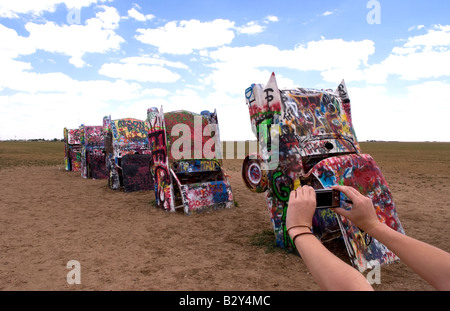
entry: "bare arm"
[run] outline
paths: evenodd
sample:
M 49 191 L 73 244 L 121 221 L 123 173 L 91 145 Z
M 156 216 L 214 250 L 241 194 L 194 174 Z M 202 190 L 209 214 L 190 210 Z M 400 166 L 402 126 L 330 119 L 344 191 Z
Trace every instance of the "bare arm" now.
M 361 273 L 334 255 L 313 235 L 309 234 L 313 215 L 316 207 L 316 199 L 314 189 L 308 186 L 303 187 L 291 192 L 286 221 L 287 230 L 291 238 L 295 238 L 295 245 L 301 255 L 303 260 L 311 273 L 314 279 L 323 290 L 336 290 L 340 291 L 349 290 L 374 290 Z
M 438 290 L 450 290 L 450 254 L 440 249 L 428 244 L 402 234 L 392 229 L 379 221 L 375 212 L 372 201 L 361 194 L 355 188 L 340 186 L 334 186 L 333 188 L 342 192 L 353 202 L 353 206 L 351 210 L 346 210 L 339 208 L 334 210 L 339 214 L 351 220 L 357 226 L 376 239 L 397 255 L 402 261 L 420 276 Z

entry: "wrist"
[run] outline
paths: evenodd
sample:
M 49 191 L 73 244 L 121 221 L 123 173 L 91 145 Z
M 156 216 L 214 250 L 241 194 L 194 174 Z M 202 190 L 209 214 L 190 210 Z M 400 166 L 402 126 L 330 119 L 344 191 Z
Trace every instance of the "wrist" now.
M 375 237 L 380 230 L 382 230 L 386 227 L 385 224 L 381 223 L 382 222 L 377 222 L 371 226 L 366 230 L 364 231 L 368 234 L 373 237 Z
M 294 227 L 290 229 L 289 229 L 288 233 L 292 240 L 296 235 L 298 235 L 304 233 L 311 233 L 311 228 L 306 226 L 301 226 L 303 227 Z
M 291 236 L 291 239 L 293 243 L 297 248 L 296 241 L 297 240 L 301 240 L 302 237 L 313 236 L 314 236 L 312 232 L 309 230 L 301 230 L 303 231 L 294 232 L 296 233 Z

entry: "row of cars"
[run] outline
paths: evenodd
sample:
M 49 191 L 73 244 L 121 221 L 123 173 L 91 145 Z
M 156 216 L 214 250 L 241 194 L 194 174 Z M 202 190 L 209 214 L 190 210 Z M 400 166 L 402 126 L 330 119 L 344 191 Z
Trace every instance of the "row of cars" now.
M 199 114 L 183 110 L 164 113 L 162 109 L 148 108 L 146 120 L 127 118 L 113 120 L 110 116 L 103 117 L 103 125 L 92 126 L 82 125 L 77 129 L 64 129 L 65 153 L 65 170 L 70 171 L 80 171 L 82 178 L 107 179 L 109 188 L 129 192 L 154 189 L 155 193 L 156 205 L 168 211 L 183 210 L 185 214 L 194 214 L 202 211 L 232 207 L 234 201 L 231 187 L 224 172 L 219 154 L 220 142 L 216 112 L 203 111 Z

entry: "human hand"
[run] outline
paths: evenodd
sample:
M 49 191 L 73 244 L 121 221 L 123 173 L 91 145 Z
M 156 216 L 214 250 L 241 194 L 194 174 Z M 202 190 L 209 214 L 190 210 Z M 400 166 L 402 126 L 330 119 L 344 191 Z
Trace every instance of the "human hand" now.
M 302 227 L 311 228 L 312 224 L 312 220 L 316 207 L 316 197 L 315 190 L 311 187 L 306 185 L 302 187 L 299 187 L 295 190 L 291 191 L 288 206 L 286 218 L 286 227 L 289 234 L 292 235 L 294 231 L 299 231 L 297 230 L 288 231 L 293 228 Z
M 368 233 L 378 225 L 382 224 L 378 219 L 377 215 L 374 208 L 372 200 L 358 192 L 357 190 L 351 187 L 345 186 L 332 186 L 332 189 L 338 190 L 346 195 L 352 202 L 353 207 L 349 211 L 342 208 L 338 208 L 332 209 L 337 213 L 347 218 L 353 222 L 357 227 L 364 231 Z

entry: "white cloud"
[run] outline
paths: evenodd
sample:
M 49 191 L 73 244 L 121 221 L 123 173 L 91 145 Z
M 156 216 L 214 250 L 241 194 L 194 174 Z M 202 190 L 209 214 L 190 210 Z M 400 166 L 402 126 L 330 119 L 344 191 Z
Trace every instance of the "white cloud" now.
M 134 8 L 128 10 L 128 17 L 134 18 L 135 20 L 144 22 L 144 21 L 153 19 L 155 16 L 151 14 L 149 14 L 145 15 L 141 13 Z
M 432 81 L 432 82 L 419 83 L 408 87 L 406 92 L 402 92 L 401 96 L 388 93 L 384 86 L 375 86 L 362 88 L 350 87 L 348 89 L 352 107 L 352 118 L 358 140 L 382 139 L 387 140 L 410 141 L 449 141 L 449 128 L 447 116 L 450 112 L 450 99 L 441 94 L 450 88 L 448 83 Z
M 265 27 L 260 25 L 256 22 L 254 21 L 252 21 L 248 23 L 241 27 L 237 27 L 238 32 L 240 33 L 247 34 L 251 34 L 249 35 L 260 33 L 264 31 L 265 29 Z
M 25 14 L 40 15 L 44 12 L 55 12 L 57 6 L 64 3 L 67 8 L 76 8 L 87 7 L 94 3 L 95 3 L 99 0 L 38 0 L 40 1 L 32 0 L 0 0 L 0 17 L 13 18 L 19 18 L 18 14 Z M 101 0 L 101 2 L 105 2 L 105 0 Z
M 126 80 L 132 80 L 142 82 L 156 82 L 169 83 L 178 81 L 181 77 L 180 75 L 165 68 L 168 67 L 189 70 L 188 66 L 180 62 L 172 62 L 158 56 L 151 57 L 149 56 L 139 56 L 137 57 L 129 57 L 121 59 L 119 63 L 106 63 L 101 66 L 99 73 L 106 76 L 114 78 L 120 78 Z
M 211 57 L 219 62 L 247 64 L 247 66 L 260 67 L 283 67 L 300 70 L 315 70 L 319 71 L 337 68 L 357 68 L 362 64 L 366 64 L 369 56 L 374 53 L 374 44 L 371 40 L 355 41 L 345 41 L 341 39 L 328 40 L 312 41 L 305 45 L 300 45 L 291 50 L 280 50 L 276 47 L 271 45 L 260 45 L 252 47 L 224 47 L 210 53 Z
M 19 36 L 15 30 L 8 28 L 1 24 L 0 25 L 0 58 L 6 58 L 13 59 L 21 55 L 26 55 L 31 54 L 35 52 L 35 48 L 33 44 L 27 38 Z
M 19 36 L 15 31 L 0 25 L 0 86 L 0 90 L 8 90 L 9 95 L 0 96 L 1 109 L 0 120 L 0 127 L 1 139 L 42 137 L 49 139 L 62 136 L 62 128 L 66 126 L 71 127 L 78 127 L 81 123 L 100 124 L 102 116 L 108 113 L 111 103 L 139 100 L 151 92 L 142 88 L 140 84 L 126 82 L 120 79 L 112 82 L 99 80 L 89 81 L 79 81 L 61 72 L 40 73 L 34 72 L 30 62 L 14 60 L 21 55 L 28 55 L 35 52 L 36 43 L 29 38 Z M 109 21 L 105 17 L 104 22 Z
M 333 14 L 335 13 L 331 11 L 327 11 L 323 13 L 322 16 L 328 16 Z
M 412 26 L 408 28 L 408 31 L 417 30 L 423 29 L 425 26 L 423 25 L 419 25 L 415 26 Z
M 146 107 L 139 111 L 131 109 L 137 101 L 150 106 L 153 99 L 148 100 L 148 95 L 152 92 L 143 89 L 138 83 L 130 83 L 120 80 L 112 82 L 100 80 L 94 81 L 77 81 L 60 73 L 46 74 L 23 73 L 13 79 L 23 82 L 15 84 L 17 93 L 12 95 L 0 96 L 2 111 L 0 118 L 0 127 L 1 139 L 20 138 L 44 138 L 49 139 L 62 137 L 62 131 L 63 127 L 76 128 L 82 123 L 92 125 L 101 125 L 103 116 L 113 113 L 118 117 L 128 117 L 145 118 Z M 123 105 L 123 116 L 118 114 L 115 105 Z
M 111 50 L 117 50 L 124 41 L 124 39 L 115 33 L 120 17 L 116 9 L 111 7 L 102 6 L 103 11 L 97 12 L 96 17 L 86 21 L 86 25 L 78 25 L 76 24 L 60 26 L 52 22 L 47 22 L 44 24 L 26 23 L 25 28 L 30 32 L 29 39 L 37 49 L 55 53 L 61 53 L 71 57 L 69 62 L 78 68 L 86 65 L 82 58 L 85 53 L 104 53 Z
M 197 91 L 190 89 L 186 88 L 184 89 L 175 91 L 174 93 L 171 93 L 168 97 L 169 104 L 165 108 L 164 106 L 164 111 L 184 110 L 188 110 L 190 111 L 199 113 L 207 107 L 205 99 L 197 93 Z
M 412 37 L 408 38 L 407 43 L 403 46 L 408 47 L 427 46 L 427 47 L 446 46 L 446 47 L 450 46 L 450 26 L 435 25 L 433 29 L 429 30 L 426 34 Z
M 269 78 L 272 72 L 269 70 L 261 70 L 253 67 L 241 66 L 238 64 L 216 64 L 213 72 L 206 77 L 200 80 L 200 83 L 207 85 L 211 85 L 215 91 L 232 95 L 238 94 L 243 96 L 245 89 L 254 83 L 260 83 L 265 84 Z M 281 75 L 277 75 L 277 80 L 280 86 L 293 86 L 293 81 L 286 79 Z
M 189 69 L 189 67 L 181 62 L 177 62 L 169 61 L 158 56 L 152 56 L 154 57 L 146 56 L 140 56 L 138 57 L 128 57 L 121 60 L 121 62 L 129 64 L 143 64 L 152 65 L 165 66 L 174 68 L 185 69 Z
M 436 25 L 434 29 L 428 30 L 426 34 L 409 37 L 403 45 L 399 47 L 394 47 L 391 53 L 386 59 L 379 63 L 370 66 L 364 70 L 365 79 L 369 82 L 374 83 L 384 83 L 390 75 L 396 75 L 405 80 L 417 80 L 423 78 L 437 78 L 450 75 L 450 47 L 450 26 L 446 26 Z
M 136 39 L 144 43 L 158 47 L 160 53 L 179 54 L 189 54 L 196 50 L 201 50 L 206 48 L 217 47 L 231 43 L 235 36 L 233 31 L 234 23 L 228 20 L 218 19 L 208 22 L 201 22 L 198 20 L 194 20 L 175 22 L 177 21 L 168 22 L 165 26 L 154 29 L 137 29 L 138 35 L 136 35 Z
M 245 99 L 243 94 L 245 90 L 243 90 L 241 94 L 233 96 L 225 92 L 215 92 L 211 93 L 207 96 L 205 101 L 207 105 L 203 110 L 208 110 L 212 111 L 217 110 L 218 121 L 219 125 L 220 137 L 221 141 L 248 140 L 254 140 L 256 139 L 251 129 L 250 117 L 247 105 L 245 103 Z
M 401 79 L 408 80 L 417 80 L 423 78 L 437 78 L 450 75 L 450 51 L 439 52 L 439 51 L 425 51 L 423 52 L 416 52 L 408 54 L 402 54 L 398 55 L 392 54 L 378 65 L 373 65 L 365 71 L 367 81 L 375 83 L 384 83 L 389 75 L 398 75 Z
M 137 64 L 127 63 L 110 63 L 108 64 L 103 64 L 100 70 L 99 69 L 99 73 L 106 76 L 114 78 L 120 78 L 126 80 L 132 80 L 142 82 L 175 82 L 182 77 L 180 75 L 160 66 L 154 66 Z
M 128 103 L 138 101 L 143 98 L 144 93 L 140 85 L 119 80 L 114 82 L 104 81 L 77 81 L 61 74 L 34 74 L 28 76 L 24 73 L 20 78 L 25 79 L 19 93 L 7 96 L 0 96 L 2 111 L 0 118 L 0 127 L 1 139 L 43 137 L 49 139 L 62 137 L 62 131 L 63 127 L 76 128 L 82 123 L 93 125 L 102 125 L 102 116 L 110 114 L 113 109 L 111 102 Z M 145 119 L 145 109 L 139 115 Z
M 104 80 L 84 81 L 76 81 L 75 85 L 75 89 L 80 96 L 83 96 L 84 100 L 93 104 L 97 102 L 104 103 L 111 101 L 129 101 L 138 99 L 145 93 L 141 85 L 137 83 L 130 83 L 120 79 L 112 82 Z
M 361 78 L 361 73 L 357 70 L 367 63 L 369 55 L 374 53 L 374 43 L 368 40 L 358 41 L 345 41 L 341 39 L 330 40 L 312 41 L 304 46 L 300 45 L 290 50 L 281 50 L 271 45 L 261 45 L 250 47 L 224 47 L 209 53 L 209 57 L 216 62 L 211 65 L 214 71 L 201 81 L 210 84 L 217 90 L 238 94 L 245 92 L 242 88 L 258 82 L 261 78 L 269 77 L 272 71 L 278 68 L 285 68 L 306 71 L 312 70 L 326 73 L 323 78 L 336 84 L 346 77 L 342 75 L 350 73 L 356 78 Z M 288 87 L 295 86 L 292 81 L 277 75 L 279 85 Z
M 61 73 L 51 73 L 41 74 L 27 71 L 23 71 L 24 67 L 25 63 L 20 64 L 15 64 L 15 66 L 10 66 L 11 71 L 9 71 L 8 75 L 0 75 L 0 86 L 17 91 L 30 93 L 47 92 L 68 92 L 73 86 L 73 80 L 68 76 Z M 21 71 L 20 65 L 22 65 L 22 69 Z
M 271 22 L 278 22 L 279 20 L 277 16 L 270 15 L 268 16 L 264 19 L 266 23 Z
M 159 88 L 154 88 L 156 89 L 152 89 L 148 90 L 148 95 L 154 96 L 157 97 L 166 97 L 171 93 L 168 90 Z
M 266 26 L 261 25 L 261 23 L 266 24 L 268 24 L 272 22 L 278 22 L 278 17 L 271 15 L 269 15 L 264 18 L 261 22 L 255 21 L 251 21 L 240 27 L 236 27 L 237 32 L 243 34 L 247 34 L 252 35 L 264 32 L 266 30 Z

